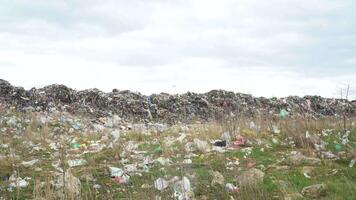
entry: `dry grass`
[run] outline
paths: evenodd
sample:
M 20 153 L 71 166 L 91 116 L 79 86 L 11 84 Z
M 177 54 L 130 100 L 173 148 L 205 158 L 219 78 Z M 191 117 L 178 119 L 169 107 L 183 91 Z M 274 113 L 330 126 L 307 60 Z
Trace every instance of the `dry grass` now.
M 159 192 L 151 185 L 155 179 L 162 176 L 171 177 L 175 175 L 180 177 L 188 176 L 192 183 L 197 199 L 229 199 L 231 195 L 236 199 L 271 199 L 275 196 L 284 196 L 276 190 L 273 181 L 259 185 L 252 185 L 240 188 L 239 194 L 229 194 L 222 186 L 210 187 L 211 179 L 210 171 L 220 171 L 229 182 L 239 184 L 235 180 L 237 175 L 242 172 L 237 168 L 227 171 L 226 166 L 229 161 L 240 158 L 242 168 L 246 167 L 245 162 L 252 160 L 257 161 L 257 165 L 267 165 L 279 159 L 276 153 L 283 151 L 283 153 L 292 150 L 296 150 L 310 153 L 314 151 L 309 139 L 305 137 L 306 130 L 312 135 L 316 135 L 324 129 L 343 130 L 343 124 L 342 119 L 331 118 L 313 119 L 301 118 L 271 119 L 263 117 L 256 118 L 238 118 L 221 122 L 216 122 L 188 125 L 189 131 L 178 127 L 173 127 L 163 132 L 152 132 L 149 136 L 139 131 L 129 131 L 110 149 L 86 157 L 88 164 L 73 170 L 73 174 L 78 177 L 84 174 L 91 174 L 103 188 L 99 189 L 93 189 L 93 181 L 81 178 L 81 199 L 153 199 L 157 196 L 167 199 L 171 199 L 173 191 Z M 149 152 L 157 146 L 161 146 L 163 152 L 152 156 L 153 158 L 164 157 L 176 161 L 171 166 L 153 166 L 149 173 L 137 178 L 132 177 L 130 185 L 120 185 L 114 182 L 109 178 L 107 170 L 109 166 L 120 166 L 121 155 L 128 141 L 133 141 L 138 144 L 142 144 L 143 148 Z M 193 142 L 195 138 L 207 141 L 218 139 L 225 130 L 235 135 L 239 134 L 251 141 L 254 149 L 251 156 L 245 159 L 243 153 L 237 151 L 224 154 L 213 152 L 206 153 L 194 152 L 199 156 L 193 159 L 193 165 L 183 165 L 182 161 L 187 153 L 183 145 L 188 142 Z M 44 171 L 39 177 L 34 177 L 28 189 L 24 190 L 18 190 L 5 196 L 14 199 L 25 199 L 30 197 L 34 199 L 76 199 L 68 195 L 66 190 L 56 190 L 53 186 L 54 176 L 48 172 L 54 169 L 45 166 L 55 159 L 49 159 L 41 166 Z M 37 127 L 37 116 L 32 116 L 31 121 L 27 124 L 24 137 L 20 139 L 14 139 L 10 137 L 1 138 L 1 143 L 10 143 L 12 152 L 8 152 L 7 155 L 14 154 L 19 155 L 23 159 L 29 160 L 35 157 L 22 146 L 22 142 L 29 141 L 36 143 L 46 144 L 48 140 L 60 140 L 51 134 L 52 128 L 48 123 L 41 127 Z M 19 161 L 14 157 L 8 157 L 8 159 L 2 160 L 0 164 L 1 176 L 4 172 L 11 173 L 16 170 L 19 176 L 31 176 L 31 172 L 20 166 Z M 265 140 L 270 140 L 277 137 L 281 141 L 287 139 L 294 142 L 295 147 L 278 147 L 261 153 L 256 141 Z M 67 168 L 69 141 L 62 140 L 59 152 L 59 159 L 64 172 Z M 85 135 L 74 133 L 84 141 L 97 140 L 102 136 L 98 133 L 86 133 Z M 175 139 L 180 136 L 180 132 L 187 135 L 184 143 L 175 142 L 170 145 L 166 145 L 167 138 Z M 348 120 L 347 126 L 349 130 L 355 129 L 355 118 Z M 272 175 L 267 174 L 267 181 L 275 176 L 288 177 L 278 172 Z M 273 124 L 280 129 L 281 133 L 273 133 Z M 144 190 L 140 186 L 146 183 L 152 187 Z M 294 190 L 300 191 L 298 183 Z M 351 189 L 356 184 L 351 181 Z M 311 183 L 306 181 L 300 185 Z M 129 160 L 135 162 L 132 158 L 128 157 Z M 251 128 L 251 121 L 255 124 Z M 330 168 L 336 166 L 331 164 Z M 43 159 L 44 155 L 39 158 Z

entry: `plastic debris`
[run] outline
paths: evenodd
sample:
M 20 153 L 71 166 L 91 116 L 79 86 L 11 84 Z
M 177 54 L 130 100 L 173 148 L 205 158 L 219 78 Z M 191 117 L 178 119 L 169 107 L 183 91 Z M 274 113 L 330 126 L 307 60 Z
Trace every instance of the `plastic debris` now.
M 249 125 L 250 129 L 255 130 L 259 129 L 258 128 L 254 122 L 252 120 Z
M 28 186 L 29 184 L 28 180 L 32 179 L 28 177 L 26 177 L 23 179 L 20 177 L 16 177 L 16 175 L 11 175 L 9 178 L 9 182 L 10 182 L 8 190 L 11 191 L 13 191 L 13 188 L 24 188 Z
M 81 146 L 81 144 L 77 143 L 73 143 L 72 146 L 74 148 L 80 148 Z
M 124 166 L 124 171 L 127 173 L 132 173 L 136 171 L 137 171 L 137 164 L 128 164 Z
M 214 142 L 214 146 L 222 147 L 226 147 L 227 143 L 226 140 L 217 140 Z
M 114 181 L 120 184 L 127 184 L 129 182 L 130 176 L 126 175 L 121 175 L 123 176 L 118 176 L 114 177 Z
M 142 184 L 141 187 L 143 189 L 147 189 L 152 187 L 148 184 Z
M 220 153 L 225 153 L 226 152 L 226 148 L 224 147 L 214 146 L 213 145 L 212 150 Z
M 342 146 L 339 144 L 335 144 L 335 149 L 338 153 L 339 152 L 342 150 Z
M 186 137 L 186 134 L 182 133 L 180 133 L 180 135 L 176 140 L 177 142 L 178 140 L 181 144 Z
M 191 164 L 192 162 L 192 160 L 190 159 L 184 159 L 183 164 Z
M 69 167 L 73 167 L 85 165 L 87 162 L 86 160 L 82 159 L 74 159 L 72 160 L 68 160 L 68 163 Z
M 97 190 L 101 188 L 102 186 L 98 184 L 94 184 L 93 187 L 93 188 Z
M 244 136 L 239 135 L 235 138 L 237 139 L 233 142 L 234 147 L 237 148 L 238 148 L 245 145 L 245 141 L 243 137 Z
M 190 142 L 189 142 L 185 144 L 185 151 L 188 152 L 193 152 L 195 150 L 194 145 L 194 143 Z
M 190 200 L 194 198 L 194 194 L 192 190 L 190 180 L 186 177 L 184 176 L 181 181 L 179 181 L 175 182 L 173 189 L 174 189 L 174 193 L 173 196 L 178 200 Z
M 228 192 L 233 193 L 238 193 L 239 192 L 239 188 L 231 183 L 226 183 L 225 188 Z
M 10 177 L 10 174 L 5 174 L 7 175 L 0 176 L 0 180 L 3 181 L 8 181 Z
M 24 161 L 20 163 L 25 167 L 28 167 L 32 166 L 38 162 L 39 162 L 39 159 L 35 159 L 30 161 Z
M 272 125 L 272 127 L 273 133 L 278 134 L 281 132 L 279 128 L 275 125 Z
M 289 114 L 289 112 L 284 109 L 281 109 L 279 115 L 280 118 L 286 118 Z
M 113 177 L 118 177 L 123 175 L 124 173 L 124 172 L 121 168 L 113 167 L 109 167 L 110 173 L 112 178 Z
M 120 131 L 118 130 L 114 130 L 116 131 L 113 131 L 110 133 L 113 138 L 114 138 L 113 143 L 116 143 L 120 137 Z
M 78 121 L 77 121 L 71 126 L 76 130 L 82 129 L 81 128 L 82 126 L 80 122 Z
M 164 166 L 169 165 L 170 161 L 170 159 L 168 158 L 160 157 L 156 159 L 156 163 L 157 162 Z
M 350 132 L 348 130 L 342 137 L 342 144 L 345 145 L 349 143 L 350 142 L 348 137 L 349 137 Z
M 306 177 L 306 178 L 311 179 L 311 178 L 306 172 L 302 174 Z
M 113 167 L 109 167 L 110 172 L 110 176 L 112 177 L 114 181 L 120 184 L 127 184 L 129 182 L 130 176 L 129 176 L 125 174 L 124 175 L 124 170 L 120 169 L 122 168 Z
M 351 168 L 355 165 L 356 161 L 356 159 L 354 159 L 350 161 L 349 166 Z
M 272 142 L 275 144 L 278 144 L 279 143 L 278 139 L 274 138 L 272 138 Z
M 154 183 L 154 187 L 158 190 L 161 191 L 167 188 L 169 183 L 165 179 L 161 178 L 157 178 L 159 179 L 156 179 Z
M 64 172 L 62 168 L 60 167 L 61 163 L 60 161 L 55 161 L 52 163 L 52 167 L 54 167 L 57 171 L 61 172 Z
M 337 159 L 338 157 L 330 151 L 322 151 L 324 152 L 320 152 L 320 153 L 322 157 L 322 158 L 329 159 Z
M 53 142 L 49 144 L 49 146 L 52 150 L 57 151 L 58 151 L 59 146 L 57 145 L 58 144 Z

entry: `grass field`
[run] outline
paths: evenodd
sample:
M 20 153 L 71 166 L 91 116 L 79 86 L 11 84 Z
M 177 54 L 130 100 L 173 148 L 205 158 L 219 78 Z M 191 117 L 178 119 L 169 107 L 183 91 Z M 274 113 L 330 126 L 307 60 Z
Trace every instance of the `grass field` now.
M 0 151 L 0 199 L 185 199 L 331 199 L 335 200 L 356 199 L 356 167 L 349 167 L 350 161 L 355 158 L 356 136 L 355 119 L 348 119 L 346 126 L 349 133 L 347 146 L 341 143 L 345 132 L 342 120 L 337 118 L 326 118 L 315 120 L 299 118 L 277 119 L 245 118 L 215 122 L 171 126 L 162 131 L 153 130 L 143 131 L 108 128 L 97 132 L 86 129 L 73 130 L 69 125 L 59 123 L 57 118 L 41 126 L 37 126 L 35 119 L 19 121 L 22 128 L 8 126 L 5 122 L 1 124 Z M 231 140 L 226 147 L 216 148 L 212 143 L 221 137 L 224 132 L 228 132 Z M 315 184 L 323 184 L 324 188 L 311 195 L 302 192 L 304 188 Z M 262 180 L 254 177 L 245 181 L 242 177 L 256 169 L 264 174 Z M 110 174 L 110 167 L 120 168 L 126 176 L 113 178 Z M 159 177 L 167 182 L 167 187 L 159 191 L 154 184 Z M 69 167 L 68 160 L 84 160 L 76 166 Z M 234 145 L 237 136 L 244 138 L 244 145 Z M 307 160 L 291 160 L 294 155 L 303 155 Z M 227 182 L 239 189 L 233 191 L 226 188 Z M 115 129 L 120 135 L 116 141 L 112 133 Z M 184 184 L 183 177 L 189 181 L 189 189 Z M 21 188 L 19 180 L 29 184 Z M 325 151 L 336 158 L 327 158 Z M 321 144 L 325 145 L 319 149 L 313 144 Z M 310 159 L 318 160 L 318 163 L 310 163 Z M 34 164 L 25 163 L 37 159 Z

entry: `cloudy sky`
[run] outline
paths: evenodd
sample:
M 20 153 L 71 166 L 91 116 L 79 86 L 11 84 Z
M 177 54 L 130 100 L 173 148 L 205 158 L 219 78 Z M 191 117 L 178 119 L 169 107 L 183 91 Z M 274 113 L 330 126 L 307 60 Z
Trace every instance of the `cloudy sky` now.
M 188 0 L 69 0 L 0 0 L 0 78 L 5 79 L 18 86 L 23 86 L 27 89 L 55 83 L 61 83 L 76 89 L 97 88 L 109 92 L 113 88 L 134 90 L 146 94 L 163 92 L 178 93 L 189 91 L 206 92 L 212 89 L 223 89 L 252 94 L 256 96 L 280 96 L 313 94 L 331 97 L 339 97 L 341 88 L 350 82 L 353 94 L 352 98 L 356 98 L 356 0 L 350 0 Z

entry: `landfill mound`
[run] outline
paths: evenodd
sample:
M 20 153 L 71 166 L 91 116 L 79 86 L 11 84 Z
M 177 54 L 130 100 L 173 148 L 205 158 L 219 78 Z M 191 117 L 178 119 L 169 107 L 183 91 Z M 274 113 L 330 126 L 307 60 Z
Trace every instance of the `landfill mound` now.
M 193 120 L 209 121 L 222 119 L 233 116 L 248 116 L 252 117 L 266 115 L 285 115 L 309 117 L 338 116 L 345 114 L 351 117 L 356 115 L 356 100 L 352 101 L 341 99 L 325 98 L 318 96 L 308 96 L 302 97 L 292 96 L 284 98 L 274 98 L 254 97 L 247 94 L 237 93 L 221 90 L 213 90 L 209 92 L 200 94 L 190 92 L 183 94 L 175 94 L 173 95 L 164 93 L 148 95 L 149 96 L 127 90 L 121 91 L 115 89 L 111 92 L 105 93 L 97 89 L 91 89 L 79 91 L 74 90 L 63 85 L 50 85 L 39 89 L 33 88 L 27 91 L 22 87 L 16 87 L 4 80 L 0 79 L 0 104 L 13 107 L 20 111 L 28 110 L 39 111 L 65 111 L 74 114 L 88 114 L 94 117 L 103 117 L 112 115 L 116 115 L 128 121 L 141 122 L 148 122 L 153 121 L 170 123 L 185 122 Z

